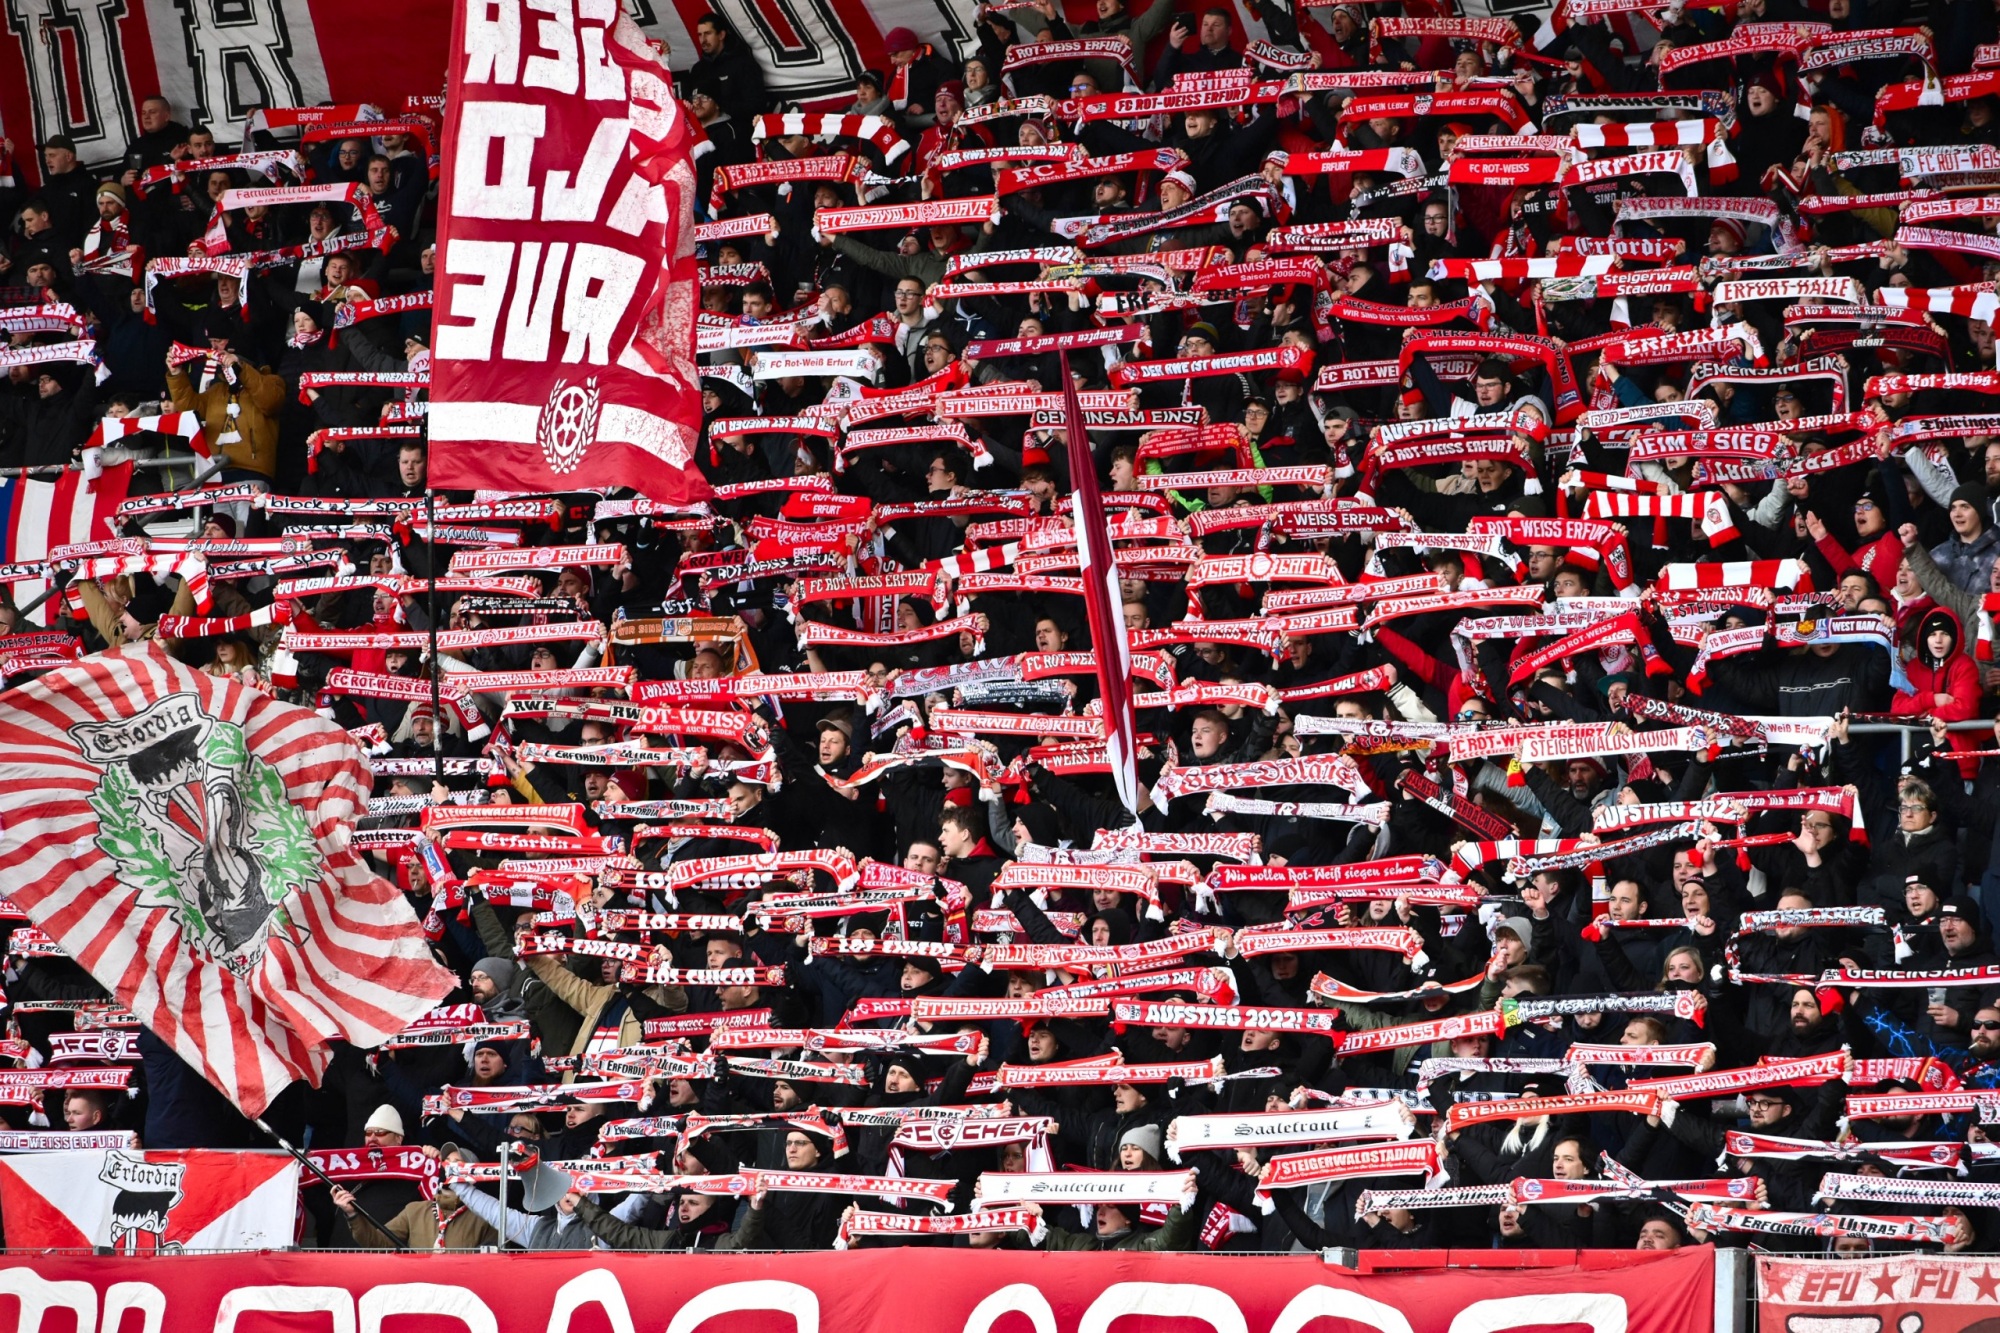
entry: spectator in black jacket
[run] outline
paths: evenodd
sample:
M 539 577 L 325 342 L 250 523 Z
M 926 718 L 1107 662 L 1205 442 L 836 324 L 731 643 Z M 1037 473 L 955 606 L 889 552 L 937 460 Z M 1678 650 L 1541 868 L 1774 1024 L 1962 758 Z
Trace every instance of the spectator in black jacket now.
M 724 112 L 745 127 L 767 108 L 763 70 L 751 49 L 743 43 L 727 19 L 714 11 L 702 16 L 696 23 L 695 36 L 701 55 L 689 72 L 688 81 L 707 83 Z

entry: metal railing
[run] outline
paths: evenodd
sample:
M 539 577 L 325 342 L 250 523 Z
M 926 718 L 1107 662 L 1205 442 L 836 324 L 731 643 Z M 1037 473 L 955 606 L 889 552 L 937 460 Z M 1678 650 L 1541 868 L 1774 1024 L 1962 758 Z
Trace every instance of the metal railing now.
M 1911 757 L 1914 738 L 1929 737 L 1929 723 L 1913 719 L 1910 725 L 1887 723 L 1854 723 L 1849 726 L 1849 736 L 1885 736 L 1894 735 L 1900 737 L 1900 760 L 1906 763 Z M 1947 731 L 1954 733 L 1977 732 L 1990 733 L 1994 729 L 1995 719 L 1981 718 L 1947 724 Z

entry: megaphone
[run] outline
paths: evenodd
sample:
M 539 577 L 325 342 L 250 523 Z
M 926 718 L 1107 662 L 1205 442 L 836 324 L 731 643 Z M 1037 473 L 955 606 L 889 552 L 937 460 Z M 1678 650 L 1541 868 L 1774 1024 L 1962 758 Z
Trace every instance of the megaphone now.
M 572 1180 L 568 1174 L 537 1162 L 516 1177 L 522 1188 L 521 1211 L 533 1213 L 543 1211 L 556 1205 L 572 1186 Z

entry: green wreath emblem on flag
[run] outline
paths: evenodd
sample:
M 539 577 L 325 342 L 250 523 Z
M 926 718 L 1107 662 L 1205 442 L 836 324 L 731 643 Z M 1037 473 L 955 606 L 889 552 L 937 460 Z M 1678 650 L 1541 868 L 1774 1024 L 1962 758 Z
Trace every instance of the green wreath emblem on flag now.
M 138 907 L 171 911 L 194 947 L 241 975 L 261 961 L 270 928 L 298 938 L 302 928 L 282 906 L 287 896 L 316 882 L 320 872 L 319 847 L 299 809 L 287 797 L 281 775 L 270 764 L 248 752 L 241 727 L 206 714 L 195 694 L 183 693 L 163 698 L 132 718 L 73 726 L 72 734 L 87 757 L 102 765 L 102 778 L 87 800 L 99 820 L 99 845 L 116 864 L 120 880 L 138 892 Z

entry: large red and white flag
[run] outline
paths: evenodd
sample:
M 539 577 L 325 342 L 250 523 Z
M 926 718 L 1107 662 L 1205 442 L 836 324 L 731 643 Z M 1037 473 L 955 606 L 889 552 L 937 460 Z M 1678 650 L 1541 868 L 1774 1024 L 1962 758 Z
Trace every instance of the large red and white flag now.
M 127 498 L 132 470 L 129 462 L 106 468 L 93 478 L 80 471 L 65 471 L 53 480 L 17 477 L 0 480 L 0 518 L 4 525 L 4 565 L 21 567 L 0 570 L 13 587 L 13 602 L 23 607 L 39 598 L 48 588 L 44 570 L 24 568 L 41 562 L 50 550 L 66 545 L 104 540 L 117 535 L 111 521 L 119 505 Z M 56 603 L 43 611 L 44 624 L 57 624 Z
M 318 1083 L 335 1037 L 369 1048 L 401 1030 L 450 990 L 455 978 L 432 959 L 419 922 L 399 891 L 375 874 L 347 842 L 368 795 L 372 773 L 348 733 L 316 714 L 229 679 L 195 672 L 150 643 L 86 658 L 0 696 L 0 881 L 32 921 L 191 1065 L 253 1117 L 294 1078 Z
M 689 116 L 674 95 L 665 62 L 614 0 L 548 0 L 519 23 L 480 0 L 455 0 L 437 240 L 437 285 L 429 420 L 432 480 L 437 486 L 532 491 L 628 486 L 669 505 L 707 498 L 708 486 L 691 461 L 702 419 L 695 341 L 698 271 L 693 248 L 694 183 Z
M 295 1235 L 300 1167 L 287 1153 L 200 1150 L 157 1152 L 110 1150 L 60 1152 L 0 1158 L 0 1213 L 6 1217 L 9 1245 L 25 1249 L 84 1249 L 104 1246 L 130 1253 L 290 1248 Z
M 1138 818 L 1139 804 L 1129 638 L 1123 616 L 1123 600 L 1094 460 L 1066 351 L 1062 355 L 1063 387 L 1068 459 L 1073 491 L 1073 515 L 1088 622 L 1096 663 L 1111 773 L 1122 804 Z

